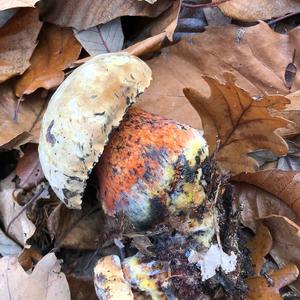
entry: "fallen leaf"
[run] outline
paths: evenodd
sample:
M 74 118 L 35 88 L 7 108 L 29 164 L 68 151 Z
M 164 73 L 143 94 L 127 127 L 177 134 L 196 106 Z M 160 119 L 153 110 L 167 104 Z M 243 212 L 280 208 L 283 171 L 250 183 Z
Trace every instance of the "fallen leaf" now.
M 78 30 L 82 30 L 90 28 L 100 24 L 103 24 L 121 16 L 142 16 L 155 17 L 159 15 L 164 11 L 172 4 L 172 0 L 160 0 L 153 4 L 150 4 L 146 2 L 142 2 L 135 0 L 126 0 L 128 1 L 118 0 L 113 1 L 109 0 L 98 1 L 96 0 L 89 0 L 85 1 L 69 0 L 62 1 L 58 0 L 51 0 L 44 3 L 45 7 L 44 6 L 43 20 L 65 27 L 73 27 Z
M 15 170 L 16 174 L 20 180 L 16 186 L 23 189 L 30 189 L 36 186 L 44 179 L 44 175 L 40 164 L 38 152 L 38 144 L 28 144 L 23 151 L 24 155 L 20 158 L 18 162 Z
M 270 232 L 268 228 L 264 225 L 260 224 L 257 229 L 256 234 L 253 239 L 252 239 L 247 243 L 247 247 L 251 252 L 251 260 L 255 273 L 254 275 L 259 276 L 264 262 L 264 258 L 270 251 L 272 247 L 272 237 Z
M 288 285 L 296 280 L 299 274 L 298 268 L 295 265 L 291 264 L 276 271 L 267 274 L 272 284 L 268 282 L 267 278 L 263 277 L 254 277 L 245 279 L 247 284 L 248 284 L 249 290 L 246 297 L 246 300 L 275 300 L 284 299 L 280 295 L 279 290 L 284 287 Z
M 286 66 L 290 63 L 296 48 L 296 53 L 300 53 L 300 27 L 291 30 L 288 34 L 280 34 L 275 32 L 265 23 L 261 22 L 257 25 L 249 27 L 240 27 L 232 24 L 219 27 L 208 27 L 205 32 L 186 37 L 173 46 L 162 49 L 161 55 L 147 61 L 152 71 L 153 79 L 150 86 L 140 98 L 138 106 L 150 112 L 159 114 L 187 124 L 195 128 L 201 128 L 200 119 L 185 98 L 182 91 L 184 87 L 190 87 L 200 90 L 205 90 L 206 85 L 201 76 L 206 75 L 223 80 L 223 72 L 230 72 L 234 74 L 238 86 L 249 92 L 251 96 L 261 96 L 278 93 L 285 95 L 291 92 L 285 85 L 284 75 Z M 300 89 L 300 72 L 297 72 L 291 91 L 293 92 Z M 300 55 L 296 55 L 294 64 L 300 66 Z
M 107 23 L 100 25 L 84 30 L 80 31 L 75 30 L 75 36 L 82 46 L 88 53 L 89 55 L 93 56 L 104 53 L 116 52 L 121 50 L 124 42 L 124 37 L 122 29 L 121 19 L 117 18 Z
M 0 0 L 0 10 L 4 10 L 12 8 L 25 7 L 34 7 L 35 5 L 39 0 Z
M 56 246 L 74 249 L 81 249 L 85 250 L 90 249 L 96 250 L 103 233 L 104 217 L 97 206 L 91 206 L 88 202 L 83 202 L 83 206 L 81 210 L 70 210 L 62 203 L 58 206 L 55 209 L 50 215 L 47 221 L 47 225 L 49 232 L 55 239 Z
M 285 127 L 288 121 L 282 118 L 271 116 L 269 109 L 273 109 L 282 110 L 289 100 L 282 96 L 267 96 L 258 101 L 253 99 L 243 90 L 235 85 L 229 77 L 227 84 L 223 84 L 212 78 L 208 77 L 204 77 L 211 90 L 210 96 L 206 97 L 203 93 L 191 88 L 184 88 L 185 95 L 199 114 L 203 123 L 204 132 L 204 136 L 209 146 L 209 152 L 212 155 L 216 149 L 216 144 L 219 139 L 220 142 L 216 158 L 219 165 L 222 169 L 231 171 L 234 173 L 249 172 L 253 172 L 258 164 L 254 159 L 247 155 L 248 153 L 258 149 L 270 149 L 274 154 L 283 155 L 287 153 L 288 149 L 287 144 L 279 135 L 274 132 L 277 128 Z
M 6 231 L 6 234 L 11 237 L 21 245 L 26 245 L 27 240 L 33 235 L 35 231 L 35 227 L 33 223 L 28 219 L 26 215 L 26 211 L 21 214 L 12 222 L 11 221 L 19 214 L 22 209 L 22 205 L 21 207 L 13 197 L 17 197 L 17 193 L 16 189 L 15 184 L 12 180 L 14 177 L 14 173 L 8 177 L 0 182 L 0 218 L 3 225 Z
M 300 259 L 299 255 L 300 239 L 300 226 L 283 216 L 275 215 L 265 217 L 262 221 L 268 227 L 273 237 L 273 245 L 271 253 L 272 256 L 280 268 L 290 263 L 295 263 L 299 269 L 300 267 Z M 300 292 L 300 277 L 297 281 L 292 284 Z
M 275 169 L 271 170 L 260 171 L 255 173 L 242 174 L 231 179 L 236 182 L 241 182 L 250 184 L 263 190 L 271 194 L 287 204 L 294 212 L 299 218 L 300 216 L 300 173 L 296 171 L 285 171 Z
M 70 288 L 71 295 L 71 299 L 74 300 L 87 300 L 85 299 L 92 300 L 96 300 L 98 299 L 96 295 L 93 279 L 84 277 L 67 276 L 67 280 Z
M 30 269 L 34 266 L 34 262 L 40 261 L 43 258 L 41 254 L 31 248 L 24 248 L 20 254 L 18 256 L 18 261 L 24 270 L 26 271 Z
M 12 240 L 0 229 L 0 252 L 1 256 L 18 256 L 22 249 L 17 243 Z
M 26 100 L 20 103 L 18 108 L 18 103 L 10 84 L 6 83 L 0 86 L 0 104 L 1 108 L 0 113 L 0 129 L 1 133 L 0 138 L 0 148 L 9 150 L 15 147 L 17 147 L 29 141 L 38 142 L 40 129 L 40 122 L 47 104 L 47 99 L 43 99 L 38 93 L 29 96 Z
M 64 74 L 63 70 L 70 66 L 78 57 L 82 48 L 75 38 L 71 29 L 69 28 L 60 28 L 54 25 L 46 24 L 41 31 L 39 43 L 30 60 L 31 65 L 16 84 L 16 95 L 21 96 L 24 94 L 29 94 L 42 87 L 48 89 L 58 86 L 64 80 Z
M 241 209 L 241 220 L 244 225 L 250 228 L 255 231 L 258 219 L 274 214 L 278 215 L 282 215 L 287 217 L 295 222 L 299 222 L 300 225 L 300 220 L 292 209 L 284 202 L 275 196 L 255 186 L 250 184 L 234 182 L 235 192 L 236 206 Z
M 39 10 L 30 8 L 28 9 L 20 9 L 0 30 L 0 82 L 2 82 L 12 77 L 12 76 L 21 74 L 30 66 L 29 60 L 33 52 L 36 45 L 36 40 L 42 24 L 39 20 Z
M 281 128 L 278 132 L 280 135 L 287 138 L 292 137 L 300 133 L 300 121 L 299 123 L 300 115 L 300 90 L 295 92 L 287 95 L 286 97 L 290 100 L 290 104 L 287 105 L 286 109 L 282 111 L 277 113 L 277 115 L 281 116 L 290 120 L 293 123 L 287 124 L 289 125 L 285 128 Z
M 296 0 L 282 0 L 278 1 L 270 0 L 255 0 L 257 1 L 249 0 L 232 0 L 219 4 L 218 6 L 225 15 L 230 17 L 236 19 L 243 21 L 252 21 L 265 20 L 285 15 L 285 14 L 299 12 L 300 10 L 300 2 Z M 214 0 L 211 2 L 216 3 L 220 2 L 220 0 Z
M 42 260 L 38 262 L 31 274 L 26 273 L 18 262 L 17 257 L 4 257 L 0 259 L 0 276 L 2 279 L 0 282 L 0 293 L 2 299 L 36 299 L 55 300 L 53 299 L 67 300 L 71 299 L 68 284 L 65 275 L 60 270 L 60 265 L 54 253 L 51 253 L 44 256 Z

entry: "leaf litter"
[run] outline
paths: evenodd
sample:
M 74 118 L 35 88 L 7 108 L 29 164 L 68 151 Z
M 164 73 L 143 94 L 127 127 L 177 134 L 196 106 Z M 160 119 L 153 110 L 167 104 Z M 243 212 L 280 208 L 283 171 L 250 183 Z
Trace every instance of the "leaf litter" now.
M 120 257 L 119 271 L 132 299 L 215 299 L 286 299 L 300 295 L 299 218 L 300 213 L 298 189 L 299 165 L 299 86 L 299 1 L 270 1 L 266 0 L 244 1 L 172 1 L 168 0 L 146 1 L 88 1 L 75 5 L 75 1 L 0 1 L 1 24 L 0 29 L 0 96 L 0 179 L 0 269 L 1 277 L 0 292 L 5 298 L 68 299 L 97 299 L 94 285 L 110 299 L 115 300 L 105 287 L 114 288 L 112 281 L 104 283 L 102 275 L 94 277 L 93 267 L 111 255 Z M 111 53 L 122 51 L 141 57 L 153 71 L 153 82 L 135 106 L 194 127 L 202 132 L 209 146 L 209 157 L 201 165 L 201 181 L 206 197 L 201 205 L 189 208 L 188 213 L 169 216 L 146 228 L 135 228 L 122 213 L 108 217 L 97 200 L 97 178 L 93 171 L 90 176 L 84 196 L 83 209 L 79 211 L 70 210 L 60 203 L 44 176 L 40 164 L 37 148 L 42 117 L 49 99 L 63 81 L 80 65 L 99 53 Z M 213 238 L 209 240 L 204 234 L 211 225 Z M 195 225 L 200 231 L 191 233 Z M 206 241 L 199 244 L 200 235 Z M 111 268 L 108 264 L 104 269 L 104 273 Z M 213 220 L 206 224 L 204 220 Z

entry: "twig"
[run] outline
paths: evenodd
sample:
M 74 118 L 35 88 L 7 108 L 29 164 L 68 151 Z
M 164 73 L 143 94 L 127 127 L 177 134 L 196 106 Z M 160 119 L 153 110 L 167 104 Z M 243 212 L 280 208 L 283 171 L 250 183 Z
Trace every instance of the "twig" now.
M 182 5 L 182 7 L 193 8 L 201 8 L 212 7 L 216 7 L 220 4 L 230 1 L 231 0 L 222 0 L 216 3 L 212 3 L 196 4 L 191 4 L 183 2 Z
M 44 190 L 44 188 L 42 185 L 41 187 L 37 193 L 24 205 L 17 215 L 13 217 L 13 218 L 9 223 L 6 230 L 6 231 L 8 235 L 11 226 L 21 214 L 37 200 L 38 200 L 40 196 Z
M 292 16 L 296 15 L 300 13 L 300 11 L 295 12 L 289 13 L 288 14 L 281 16 L 266 23 L 268 23 L 268 25 L 271 25 L 279 21 Z

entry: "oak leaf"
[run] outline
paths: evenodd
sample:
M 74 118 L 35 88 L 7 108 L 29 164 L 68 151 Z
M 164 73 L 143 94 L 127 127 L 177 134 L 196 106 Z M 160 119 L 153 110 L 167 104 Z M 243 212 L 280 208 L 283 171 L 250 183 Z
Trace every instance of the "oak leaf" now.
M 44 99 L 38 94 L 29 95 L 27 100 L 19 103 L 18 102 L 11 87 L 8 83 L 0 85 L 0 104 L 1 108 L 0 113 L 0 129 L 1 133 L 0 138 L 0 148 L 8 150 L 26 143 L 31 140 L 37 143 L 39 139 L 40 123 L 42 116 L 47 104 L 47 99 Z
M 285 95 L 290 93 L 289 89 L 285 85 L 284 75 L 286 67 L 292 60 L 295 48 L 296 53 L 300 53 L 300 26 L 284 34 L 276 33 L 265 23 L 261 22 L 257 25 L 248 27 L 240 27 L 232 24 L 216 27 L 207 27 L 204 33 L 185 36 L 179 43 L 161 50 L 161 55 L 146 61 L 152 71 L 153 79 L 150 86 L 140 98 L 137 106 L 150 112 L 159 114 L 179 121 L 195 128 L 201 128 L 201 121 L 197 114 L 185 98 L 182 91 L 184 87 L 191 87 L 202 91 L 206 85 L 201 76 L 206 75 L 223 80 L 223 74 L 229 72 L 234 74 L 237 85 L 249 92 L 251 96 L 263 96 L 267 94 L 275 94 L 279 93 Z M 296 91 L 300 89 L 300 72 L 297 72 L 291 91 Z M 300 66 L 300 55 L 295 55 L 295 64 Z
M 31 274 L 25 272 L 19 263 L 17 257 L 4 257 L 0 259 L 0 275 L 1 279 L 0 284 L 0 289 L 1 299 L 35 299 L 56 300 L 54 299 L 66 300 L 70 300 L 70 293 L 68 284 L 65 275 L 60 270 L 60 265 L 54 253 L 49 253 L 38 262 Z
M 24 7 L 34 7 L 35 5 L 39 0 L 0 0 L 0 11 L 13 8 Z
M 231 74 L 228 74 L 228 83 L 222 84 L 215 79 L 208 77 L 203 77 L 210 88 L 210 96 L 206 96 L 202 93 L 192 88 L 184 88 L 185 95 L 199 114 L 203 123 L 204 135 L 209 146 L 210 155 L 215 152 L 218 139 L 220 142 L 217 152 L 217 159 L 219 166 L 223 169 L 231 171 L 234 173 L 249 172 L 253 172 L 258 165 L 254 159 L 247 155 L 248 153 L 258 149 L 270 149 L 275 155 L 283 155 L 287 153 L 288 149 L 286 142 L 276 133 L 274 132 L 277 128 L 284 127 L 288 124 L 287 120 L 280 117 L 275 117 L 270 114 L 269 109 L 282 110 L 289 101 L 288 99 L 282 96 L 267 96 L 260 100 L 255 100 L 249 96 L 247 92 L 235 85 L 232 81 Z
M 250 174 L 242 174 L 231 179 L 236 182 L 240 182 L 250 184 L 261 189 L 266 192 L 271 194 L 287 204 L 294 212 L 300 218 L 300 173 L 296 171 L 284 171 L 276 169 L 271 170 L 265 170 Z
M 148 3 L 135 0 L 117 0 L 113 1 L 109 0 L 104 0 L 100 1 L 96 0 L 77 1 L 77 0 L 51 0 L 44 3 L 43 14 L 43 20 L 65 27 L 73 27 L 79 30 L 87 29 L 97 25 L 106 23 L 120 16 L 140 16 L 155 17 L 159 15 L 169 7 L 172 5 L 173 0 L 160 0 L 153 4 Z
M 39 20 L 39 11 L 36 9 L 27 8 L 29 9 L 22 9 L 7 22 L 0 30 L 0 82 L 2 82 L 12 77 L 12 76 L 21 74 L 30 66 L 29 60 L 36 46 L 36 40 L 42 24 Z
M 300 8 L 300 2 L 296 0 L 283 0 L 279 1 L 269 0 L 255 0 L 257 1 L 249 0 L 233 0 L 218 4 L 218 6 L 225 15 L 230 17 L 236 19 L 243 21 L 252 21 L 265 20 L 285 15 L 291 13 L 299 12 Z M 213 3 L 217 4 L 221 0 L 213 0 Z
M 63 70 L 71 65 L 78 57 L 82 48 L 75 38 L 71 29 L 69 28 L 60 28 L 54 25 L 46 24 L 41 31 L 39 44 L 35 50 L 31 59 L 30 60 L 31 65 L 16 84 L 16 95 L 21 96 L 24 94 L 29 94 L 42 87 L 48 89 L 58 86 L 64 80 L 64 74 Z

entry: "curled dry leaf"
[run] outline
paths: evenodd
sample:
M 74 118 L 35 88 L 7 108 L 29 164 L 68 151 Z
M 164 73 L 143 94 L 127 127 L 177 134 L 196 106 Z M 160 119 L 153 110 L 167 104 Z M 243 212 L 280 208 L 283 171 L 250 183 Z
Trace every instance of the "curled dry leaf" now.
M 276 215 L 272 215 L 266 217 L 262 219 L 263 223 L 268 227 L 272 235 L 273 239 L 273 245 L 271 253 L 272 256 L 280 267 L 292 263 L 296 264 L 299 269 L 300 267 L 300 259 L 299 255 L 300 241 L 300 229 L 299 225 L 300 223 L 296 224 L 296 223 L 283 216 Z M 300 292 L 300 277 L 292 285 Z
M 37 142 L 39 138 L 40 124 L 42 116 L 47 104 L 47 100 L 42 98 L 39 94 L 32 94 L 26 101 L 18 103 L 18 102 L 11 87 L 8 83 L 0 85 L 0 103 L 1 107 L 0 114 L 0 129 L 1 133 L 0 138 L 0 148 L 8 150 L 17 147 L 29 141 Z
M 172 4 L 172 0 L 160 0 L 153 4 L 150 4 L 144 1 L 130 0 L 125 1 L 121 0 L 114 0 L 116 1 L 106 0 L 101 1 L 95 0 L 89 0 L 85 1 L 69 0 L 62 1 L 58 0 L 51 0 L 44 3 L 43 14 L 43 20 L 52 23 L 54 23 L 63 27 L 73 27 L 79 30 L 81 30 L 93 27 L 97 25 L 106 23 L 120 16 L 142 16 L 155 17 L 159 15 L 164 11 Z
M 287 144 L 279 135 L 274 132 L 277 128 L 284 127 L 288 124 L 288 121 L 279 117 L 273 117 L 268 110 L 273 109 L 282 110 L 289 101 L 288 99 L 282 96 L 267 96 L 258 101 L 251 98 L 247 92 L 236 86 L 232 81 L 231 74 L 228 74 L 228 81 L 225 85 L 212 78 L 208 77 L 204 77 L 210 88 L 210 96 L 208 97 L 196 90 L 191 88 L 185 88 L 184 93 L 199 114 L 203 123 L 204 133 L 205 138 L 208 143 L 210 155 L 216 150 L 217 141 L 220 141 L 217 154 L 217 159 L 219 166 L 223 169 L 232 171 L 234 173 L 249 172 L 253 172 L 258 165 L 256 161 L 247 155 L 248 153 L 258 149 L 270 149 L 274 154 L 283 155 L 287 153 L 288 149 Z
M 300 10 L 300 2 L 297 0 L 282 0 L 278 1 L 270 0 L 255 0 L 257 1 L 249 0 L 232 0 L 219 4 L 218 6 L 225 15 L 230 17 L 234 19 L 245 21 L 250 21 L 265 20 L 285 15 L 285 14 L 299 12 Z M 213 0 L 212 2 L 217 4 L 221 0 Z
M 0 275 L 1 279 L 0 284 L 0 293 L 2 299 L 40 299 L 51 300 L 55 299 L 66 300 L 70 300 L 70 293 L 67 281 L 65 275 L 60 270 L 60 265 L 54 253 L 49 253 L 38 262 L 31 274 L 25 272 L 19 263 L 17 257 L 4 257 L 0 259 Z
M 39 13 L 38 9 L 21 9 L 18 13 L 9 20 L 0 30 L 0 82 L 2 82 L 12 77 L 12 76 L 21 74 L 30 66 L 29 60 L 33 52 L 36 45 L 36 40 L 42 24 L 39 20 Z
M 14 176 L 14 173 L 8 177 L 0 182 L 0 218 L 5 229 L 8 235 L 18 242 L 20 244 L 24 246 L 29 238 L 33 235 L 35 231 L 35 227 L 33 223 L 28 219 L 26 215 L 26 211 L 21 214 L 12 223 L 11 221 L 18 215 L 22 208 L 17 202 L 14 198 L 17 194 L 15 184 L 12 180 Z
M 122 28 L 121 19 L 117 18 L 107 23 L 95 26 L 96 27 L 89 28 L 85 30 L 79 31 L 75 30 L 75 36 L 80 43 L 87 52 L 92 56 L 105 53 L 116 52 L 121 50 L 124 42 L 124 37 Z
M 39 0 L 0 0 L 0 11 L 12 8 L 25 7 L 34 7 L 35 5 Z
M 257 229 L 256 234 L 253 239 L 252 239 L 247 243 L 247 247 L 251 252 L 251 259 L 252 263 L 255 273 L 256 276 L 259 276 L 262 267 L 264 262 L 264 258 L 270 251 L 272 247 L 272 237 L 270 232 L 268 228 L 264 225 L 260 224 Z
M 222 79 L 224 72 L 230 72 L 234 74 L 238 86 L 249 92 L 251 96 L 280 93 L 284 95 L 291 92 L 285 85 L 284 75 L 286 66 L 292 61 L 294 51 L 296 48 L 296 53 L 300 53 L 300 27 L 293 29 L 286 35 L 276 33 L 266 24 L 262 22 L 257 25 L 244 28 L 232 24 L 220 27 L 208 27 L 205 32 L 185 37 L 177 44 L 162 50 L 162 55 L 147 61 L 153 72 L 153 80 L 150 87 L 141 97 L 139 107 L 150 112 L 159 114 L 182 122 L 197 128 L 201 128 L 201 123 L 197 114 L 185 98 L 182 91 L 184 87 L 191 87 L 205 92 L 206 83 L 201 79 L 202 74 Z M 291 91 L 293 92 L 300 89 L 300 72 L 297 72 Z M 295 56 L 295 64 L 300 66 L 300 55 Z
M 273 214 L 286 216 L 287 217 L 295 222 L 299 222 L 300 225 L 300 220 L 292 209 L 284 202 L 275 196 L 251 184 L 234 182 L 235 187 L 236 201 L 236 206 L 241 209 L 241 219 L 243 224 L 248 227 L 255 231 L 257 224 L 257 219 L 265 217 Z
M 19 188 L 26 189 L 30 189 L 36 186 L 44 179 L 44 175 L 40 163 L 38 153 L 38 148 L 37 144 L 28 144 L 23 151 L 24 155 L 20 158 L 18 162 L 15 170 L 16 174 L 20 180 L 17 185 Z
M 31 65 L 19 80 L 16 85 L 16 95 L 21 96 L 24 94 L 29 94 L 42 87 L 48 89 L 58 86 L 64 80 L 64 74 L 63 70 L 70 66 L 78 57 L 82 48 L 75 38 L 71 29 L 69 28 L 60 28 L 54 25 L 46 24 L 41 31 L 39 43 L 30 60 Z
M 233 181 L 247 183 L 259 188 L 271 194 L 287 204 L 294 212 L 300 218 L 300 173 L 296 171 L 285 171 L 274 169 L 270 170 L 260 171 L 255 173 L 249 174 L 242 174 L 233 178 Z
M 280 295 L 279 290 L 284 287 L 295 281 L 299 275 L 299 271 L 296 265 L 290 264 L 285 267 L 276 271 L 268 273 L 267 275 L 272 284 L 269 283 L 266 277 L 255 277 L 246 279 L 246 283 L 248 284 L 249 290 L 245 300 L 279 300 L 284 299 Z

